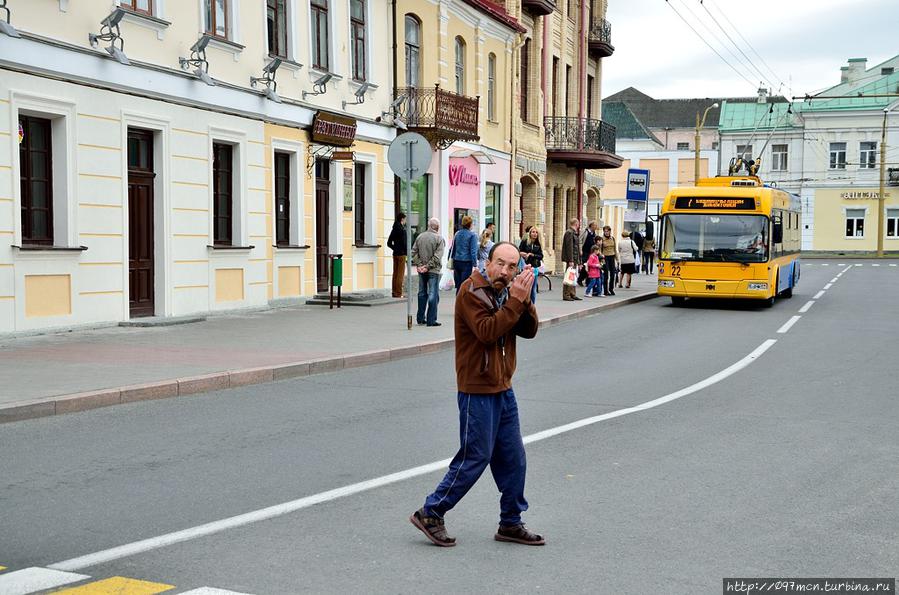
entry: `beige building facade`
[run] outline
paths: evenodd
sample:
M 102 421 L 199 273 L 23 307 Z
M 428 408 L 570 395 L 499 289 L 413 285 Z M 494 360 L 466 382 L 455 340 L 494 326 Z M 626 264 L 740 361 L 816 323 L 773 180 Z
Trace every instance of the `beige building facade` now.
M 329 255 L 343 254 L 345 292 L 387 288 L 391 271 L 383 246 L 393 220 L 393 176 L 386 163 L 386 149 L 396 130 L 380 118 L 391 99 L 391 63 L 375 56 L 391 33 L 386 2 L 190 0 L 92 0 L 76 3 L 44 0 L 11 4 L 11 22 L 19 37 L 0 35 L 0 333 L 114 323 L 146 316 L 170 317 L 267 305 L 309 297 L 327 288 Z

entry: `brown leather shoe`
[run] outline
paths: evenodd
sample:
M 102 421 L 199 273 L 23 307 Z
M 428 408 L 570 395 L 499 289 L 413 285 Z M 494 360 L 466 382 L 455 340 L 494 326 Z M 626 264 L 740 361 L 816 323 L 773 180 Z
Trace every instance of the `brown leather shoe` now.
M 494 539 L 499 541 L 538 546 L 546 545 L 543 536 L 532 532 L 522 523 L 517 525 L 506 527 L 500 525 Z
M 425 516 L 423 508 L 415 512 L 410 518 L 410 522 L 421 531 L 422 531 L 429 540 L 437 546 L 446 547 L 452 547 L 456 545 L 456 538 L 448 536 L 445 527 L 444 520 L 438 517 L 432 516 Z

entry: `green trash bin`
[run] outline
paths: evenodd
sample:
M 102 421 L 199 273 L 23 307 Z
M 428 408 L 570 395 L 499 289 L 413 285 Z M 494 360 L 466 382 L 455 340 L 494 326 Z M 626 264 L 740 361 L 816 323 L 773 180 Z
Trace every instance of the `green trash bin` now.
M 329 308 L 333 310 L 334 287 L 337 287 L 337 307 L 341 308 L 341 288 L 343 284 L 343 267 L 342 254 L 333 254 L 329 256 L 330 267 Z

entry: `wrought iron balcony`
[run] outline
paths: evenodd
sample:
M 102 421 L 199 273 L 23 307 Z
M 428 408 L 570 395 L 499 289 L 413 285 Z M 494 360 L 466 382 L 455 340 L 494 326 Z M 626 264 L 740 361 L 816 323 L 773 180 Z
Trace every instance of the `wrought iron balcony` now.
M 612 55 L 614 51 L 614 47 L 611 43 L 611 23 L 605 19 L 595 18 L 591 24 L 588 34 L 588 51 L 592 54 L 599 57 L 607 57 Z
M 543 16 L 551 14 L 556 10 L 556 4 L 555 0 L 522 0 L 522 9 L 528 12 L 534 16 Z
M 397 96 L 406 96 L 397 108 L 397 116 L 403 120 L 409 130 L 420 133 L 433 144 L 444 149 L 457 140 L 475 141 L 479 139 L 478 131 L 479 97 L 472 98 L 441 89 L 437 84 L 434 88 L 406 87 L 397 89 Z
M 616 131 L 615 127 L 600 120 L 571 117 L 546 117 L 544 122 L 547 154 L 550 160 L 572 166 L 588 169 L 606 169 L 617 168 L 622 165 L 623 158 L 615 154 L 616 140 Z

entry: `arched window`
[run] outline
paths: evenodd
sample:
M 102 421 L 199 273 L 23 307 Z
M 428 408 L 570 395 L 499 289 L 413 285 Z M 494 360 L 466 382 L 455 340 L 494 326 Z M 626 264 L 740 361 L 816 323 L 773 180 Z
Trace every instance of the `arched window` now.
M 421 22 L 417 17 L 408 13 L 405 17 L 405 77 L 406 85 L 410 87 L 419 87 L 421 82 Z
M 491 52 L 488 56 L 488 81 L 487 96 L 488 120 L 492 121 L 496 121 L 496 55 Z
M 465 95 L 465 55 L 466 45 L 464 40 L 460 37 L 455 37 L 455 73 L 456 93 L 460 95 Z

